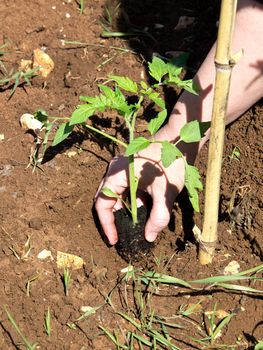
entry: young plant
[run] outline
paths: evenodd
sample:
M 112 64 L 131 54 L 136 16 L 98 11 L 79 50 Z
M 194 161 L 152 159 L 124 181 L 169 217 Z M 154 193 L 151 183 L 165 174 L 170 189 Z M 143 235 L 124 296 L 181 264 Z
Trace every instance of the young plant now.
M 36 349 L 38 344 L 37 343 L 33 344 L 31 344 L 24 334 L 22 332 L 17 324 L 9 311 L 8 312 L 7 306 L 4 306 L 4 309 L 7 315 L 8 319 L 18 334 L 21 338 L 27 350 L 34 350 Z
M 50 336 L 51 334 L 51 317 L 50 308 L 49 306 L 45 314 L 44 321 L 44 328 L 47 335 Z
M 80 14 L 83 14 L 84 12 L 85 0 L 79 0 L 79 6 Z
M 167 111 L 165 103 L 158 90 L 165 85 L 174 85 L 184 89 L 194 94 L 198 94 L 192 80 L 181 80 L 180 75 L 182 71 L 182 67 L 186 59 L 185 56 L 166 62 L 155 56 L 152 61 L 148 64 L 150 76 L 154 79 L 154 83 L 150 86 L 146 81 L 142 81 L 138 84 L 129 78 L 124 76 L 109 75 L 110 81 L 115 83 L 115 87 L 111 88 L 105 85 L 98 85 L 101 93 L 94 97 L 88 96 L 81 96 L 80 100 L 85 102 L 85 104 L 79 105 L 70 118 L 65 118 L 66 122 L 61 124 L 55 135 L 52 145 L 55 146 L 67 138 L 71 133 L 75 125 L 82 124 L 88 129 L 101 135 L 121 146 L 125 149 L 125 154 L 128 158 L 129 167 L 128 171 L 130 190 L 130 205 L 129 210 L 131 214 L 134 226 L 138 221 L 137 216 L 136 195 L 138 180 L 135 176 L 134 167 L 134 155 L 138 152 L 146 148 L 153 143 L 157 143 L 161 144 L 161 159 L 164 167 L 167 168 L 178 158 L 183 157 L 185 166 L 185 185 L 187 189 L 191 203 L 196 211 L 199 211 L 198 194 L 197 190 L 201 190 L 202 186 L 199 173 L 197 168 L 187 163 L 186 159 L 178 147 L 181 142 L 190 143 L 199 142 L 209 127 L 209 122 L 199 122 L 196 120 L 188 123 L 183 126 L 180 132 L 179 139 L 173 144 L 167 141 L 159 141 L 155 140 L 154 136 L 164 122 L 167 116 Z M 89 123 L 89 119 L 97 112 L 104 112 L 107 110 L 114 110 L 123 117 L 125 125 L 129 133 L 129 137 L 128 141 L 124 141 L 97 128 Z M 151 101 L 159 111 L 156 116 L 148 124 L 148 130 L 151 136 L 150 140 L 142 136 L 136 137 L 136 119 L 141 110 L 145 100 Z M 122 90 L 136 96 L 136 101 L 131 104 L 122 91 Z M 109 197 L 120 198 L 108 188 L 103 188 L 102 192 Z M 51 128 L 50 123 L 48 123 L 48 133 Z M 123 203 L 127 208 L 127 202 Z
M 64 268 L 63 274 L 62 278 L 64 287 L 65 294 L 67 297 L 69 293 L 69 289 L 71 284 L 71 273 L 69 269 L 68 268 Z
M 8 86 L 13 85 L 13 87 L 10 94 L 10 98 L 11 98 L 15 91 L 17 87 L 21 84 L 31 85 L 30 80 L 37 75 L 37 71 L 39 70 L 39 67 L 38 67 L 28 70 L 30 71 L 25 71 L 21 70 L 15 71 L 13 69 L 9 72 L 6 73 L 2 79 L 0 79 L 0 86 Z

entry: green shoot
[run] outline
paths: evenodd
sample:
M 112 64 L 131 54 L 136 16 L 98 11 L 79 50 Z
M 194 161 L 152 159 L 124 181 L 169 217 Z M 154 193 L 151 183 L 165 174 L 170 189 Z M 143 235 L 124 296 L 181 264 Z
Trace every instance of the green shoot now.
M 192 281 L 185 281 L 176 277 L 157 273 L 153 271 L 144 272 L 140 269 L 133 269 L 127 268 L 127 274 L 121 279 L 125 287 L 124 294 L 126 293 L 128 288 L 132 294 L 129 303 L 125 299 L 126 307 L 126 311 L 118 311 L 113 308 L 113 311 L 122 318 L 121 324 L 124 324 L 119 331 L 105 327 L 100 327 L 106 336 L 110 339 L 117 349 L 166 349 L 181 350 L 180 344 L 182 343 L 182 350 L 189 341 L 189 347 L 204 349 L 236 349 L 245 344 L 239 338 L 235 344 L 226 344 L 220 342 L 221 333 L 227 328 L 235 315 L 235 311 L 228 313 L 221 313 L 225 310 L 217 310 L 217 303 L 215 303 L 212 311 L 204 311 L 203 299 L 198 298 L 194 303 L 183 304 L 176 311 L 172 308 L 165 309 L 165 315 L 158 315 L 155 306 L 159 293 L 166 296 L 169 289 L 169 285 L 173 285 L 177 287 L 178 295 L 188 295 L 193 297 L 192 292 L 202 293 L 202 291 L 222 289 L 222 284 L 229 282 L 235 290 L 235 281 L 261 282 L 261 277 L 256 275 L 263 271 L 263 265 L 260 265 L 231 276 L 214 276 Z M 244 284 L 240 293 L 247 293 L 247 288 Z M 262 341 L 258 341 L 257 350 L 262 349 Z M 254 289 L 253 294 L 258 296 L 262 291 Z M 171 292 L 174 295 L 176 289 L 172 288 Z M 173 314 L 168 316 L 171 310 Z M 209 298 L 213 299 L 213 294 Z M 191 334 L 188 333 L 191 328 Z M 122 298 L 126 298 L 125 294 Z M 194 316 L 198 313 L 198 317 Z
M 110 332 L 109 330 L 104 327 L 100 326 L 99 327 L 108 337 L 112 342 L 116 345 L 117 349 L 122 349 L 129 350 L 128 346 L 125 345 L 121 343 L 120 342 L 118 338 L 118 335 Z
M 203 339 L 207 341 L 209 341 L 212 345 L 214 343 L 218 336 L 219 337 L 221 335 L 221 331 L 224 327 L 228 325 L 230 321 L 235 315 L 235 313 L 232 313 L 225 317 L 217 324 L 215 323 L 216 313 L 217 303 L 215 303 L 214 308 L 212 315 L 207 316 L 209 325 L 208 326 L 208 338 Z
M 78 322 L 83 320 L 90 316 L 92 314 L 93 314 L 99 309 L 103 306 L 105 305 L 104 304 L 97 306 L 93 307 L 89 307 L 91 308 L 85 312 L 84 313 L 84 314 L 79 317 L 74 321 L 77 322 Z
M 84 12 L 84 10 L 85 0 L 79 0 L 80 12 L 81 16 Z
M 17 87 L 21 84 L 26 83 L 27 85 L 31 85 L 30 81 L 33 77 L 37 75 L 37 71 L 39 70 L 39 67 L 33 68 L 27 71 L 20 70 L 16 71 L 13 68 L 8 72 L 2 60 L 0 58 L 0 72 L 2 76 L 0 79 L 0 87 L 4 87 L 8 88 L 13 85 L 10 95 L 10 99 L 11 98 L 15 91 Z M 1 45 L 0 46 L 0 57 L 5 55 L 8 52 L 2 49 L 6 48 L 7 44 L 3 44 Z
M 50 336 L 51 334 L 51 315 L 50 308 L 49 306 L 45 314 L 44 323 L 44 328 L 47 335 Z
M 64 268 L 62 280 L 63 280 L 64 290 L 66 296 L 70 295 L 69 294 L 69 289 L 71 285 L 71 273 L 69 269 L 68 268 Z
M 10 322 L 18 334 L 21 338 L 27 350 L 35 350 L 37 347 L 37 343 L 33 344 L 31 344 L 27 338 L 24 335 L 21 331 L 19 327 L 12 316 L 10 312 L 8 311 L 7 306 L 4 306 L 4 309 L 7 315 Z
M 239 147 L 238 146 L 234 146 L 234 147 L 230 155 L 226 157 L 228 157 L 231 161 L 232 160 L 240 161 L 241 152 Z
M 13 72 L 13 70 L 4 76 L 4 78 L 0 79 L 0 86 L 4 86 L 8 85 L 13 84 L 13 87 L 10 94 L 10 98 L 11 98 L 17 88 L 20 84 L 26 83 L 27 85 L 31 85 L 30 80 L 31 79 L 37 75 L 38 74 L 36 74 L 39 69 L 39 67 L 35 67 L 37 68 L 30 69 L 30 70 L 25 72 L 21 70 L 22 71 Z

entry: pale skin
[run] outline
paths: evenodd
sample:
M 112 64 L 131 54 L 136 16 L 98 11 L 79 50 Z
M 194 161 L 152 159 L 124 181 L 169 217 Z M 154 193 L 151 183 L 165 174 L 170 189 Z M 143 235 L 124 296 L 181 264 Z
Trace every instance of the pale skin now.
M 236 18 L 232 47 L 233 54 L 243 48 L 244 54 L 233 69 L 226 119 L 227 124 L 237 119 L 263 96 L 263 5 L 257 2 L 248 0 L 240 0 Z M 152 207 L 145 229 L 145 236 L 148 241 L 153 242 L 159 233 L 168 225 L 172 208 L 177 194 L 184 188 L 184 165 L 182 159 L 177 159 L 168 169 L 163 167 L 160 158 L 160 144 L 153 144 L 135 156 L 135 173 L 139 180 L 139 190 L 148 193 L 152 198 Z M 214 63 L 215 49 L 214 45 L 196 74 L 194 78 L 200 90 L 198 97 L 187 92 L 183 92 L 175 105 L 167 124 L 159 130 L 155 137 L 158 140 L 167 140 L 172 141 L 177 139 L 181 128 L 184 124 L 192 120 L 211 121 L 215 75 L 215 67 Z M 107 237 L 110 244 L 114 245 L 118 241 L 118 236 L 114 221 L 114 212 L 122 207 L 122 202 L 105 196 L 99 191 L 103 187 L 107 187 L 122 197 L 129 187 L 127 173 L 127 158 L 120 156 L 112 160 L 106 174 L 99 187 L 95 200 L 95 207 L 103 230 Z M 209 138 L 208 133 L 199 144 L 182 144 L 181 149 L 188 161 L 193 164 L 199 151 Z M 142 199 L 138 197 L 138 206 L 142 205 Z

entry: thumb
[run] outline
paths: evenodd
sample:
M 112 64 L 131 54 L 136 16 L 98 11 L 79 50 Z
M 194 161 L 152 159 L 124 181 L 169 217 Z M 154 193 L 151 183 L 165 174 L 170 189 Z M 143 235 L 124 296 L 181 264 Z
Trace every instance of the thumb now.
M 151 211 L 150 216 L 146 224 L 145 231 L 145 237 L 147 241 L 152 242 L 155 240 L 159 232 L 161 232 L 168 224 L 170 220 L 170 211 L 167 207 L 166 203 L 165 202 L 165 197 L 162 199 L 153 198 L 153 205 Z

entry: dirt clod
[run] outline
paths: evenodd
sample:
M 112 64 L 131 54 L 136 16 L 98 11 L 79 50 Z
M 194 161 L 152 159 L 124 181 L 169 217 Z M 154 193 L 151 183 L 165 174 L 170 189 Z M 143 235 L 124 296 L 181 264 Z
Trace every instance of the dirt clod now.
M 144 234 L 146 220 L 147 216 L 147 209 L 143 206 L 138 209 L 138 223 L 134 227 L 131 217 L 125 209 L 121 209 L 115 212 L 115 219 L 118 235 L 118 241 L 116 245 L 116 250 L 121 257 L 128 262 L 135 262 L 139 260 L 150 252 L 154 245 L 153 243 L 146 241 Z

